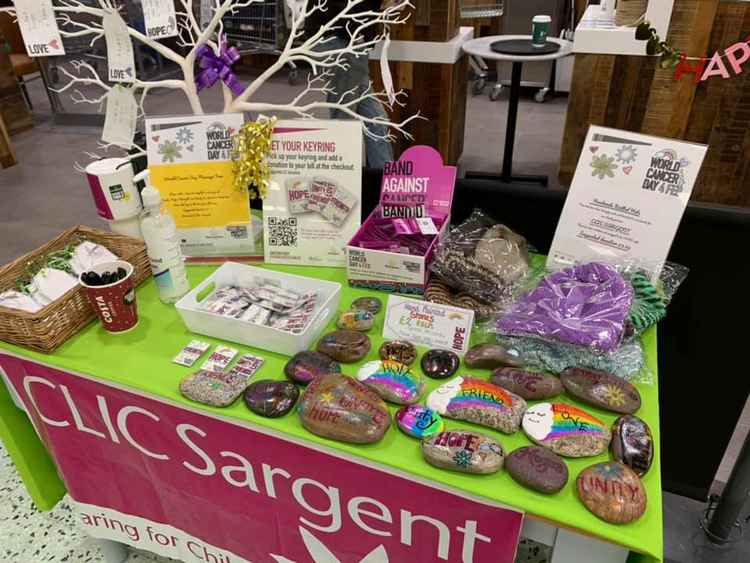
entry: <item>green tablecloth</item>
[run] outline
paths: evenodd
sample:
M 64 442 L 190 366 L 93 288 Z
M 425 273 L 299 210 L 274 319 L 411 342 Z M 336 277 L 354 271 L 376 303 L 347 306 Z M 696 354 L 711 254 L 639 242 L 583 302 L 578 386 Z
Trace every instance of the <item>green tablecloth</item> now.
M 651 471 L 644 478 L 649 508 L 640 520 L 625 526 L 610 525 L 594 517 L 578 499 L 575 492 L 575 477 L 585 467 L 608 458 L 606 454 L 593 458 L 567 460 L 571 478 L 564 490 L 553 496 L 546 496 L 518 486 L 504 470 L 488 479 L 437 469 L 423 461 L 417 441 L 406 436 L 393 427 L 379 443 L 370 445 L 353 445 L 330 441 L 307 432 L 293 413 L 279 419 L 266 419 L 251 413 L 240 400 L 227 409 L 216 409 L 190 402 L 179 394 L 178 381 L 193 370 L 171 363 L 172 357 L 195 335 L 188 332 L 175 309 L 159 302 L 153 281 L 147 281 L 137 292 L 140 320 L 139 327 L 126 334 L 114 336 L 108 334 L 95 322 L 49 356 L 0 342 L 0 348 L 55 367 L 83 373 L 174 401 L 279 430 L 290 435 L 314 442 L 472 494 L 515 507 L 558 526 L 576 530 L 621 545 L 646 556 L 645 560 L 660 561 L 663 553 L 660 460 L 658 447 Z M 40 508 L 52 507 L 64 492 L 53 466 L 25 416 L 12 405 L 6 389 L 0 384 L 0 435 L 14 460 L 32 496 Z M 272 269 L 339 282 L 343 284 L 341 308 L 347 308 L 354 298 L 377 293 L 347 287 L 344 269 L 268 266 Z M 638 385 L 644 402 L 638 414 L 651 426 L 655 442 L 659 445 L 658 387 L 654 385 Z M 236 345 L 242 351 L 253 351 L 267 360 L 255 378 L 284 379 L 282 369 L 288 357 Z M 480 429 L 499 439 L 507 452 L 530 443 L 521 430 L 511 437 L 488 429 Z M 373 342 L 372 350 L 363 361 L 375 360 L 380 343 L 384 316 L 382 311 L 369 334 Z M 656 335 L 653 329 L 643 336 L 649 368 L 656 374 Z M 215 268 L 206 266 L 189 267 L 189 273 L 193 286 L 205 279 Z M 612 423 L 616 417 L 598 409 L 585 407 L 607 422 Z M 479 428 L 470 424 L 446 420 L 449 428 Z M 343 372 L 353 376 L 359 365 L 343 365 Z M 463 370 L 458 373 L 472 373 L 487 378 L 488 370 Z M 429 380 L 428 390 L 435 388 L 440 382 Z M 561 397 L 561 401 L 575 402 L 567 397 Z M 385 303 L 388 294 L 380 294 Z M 221 341 L 204 337 L 214 343 Z

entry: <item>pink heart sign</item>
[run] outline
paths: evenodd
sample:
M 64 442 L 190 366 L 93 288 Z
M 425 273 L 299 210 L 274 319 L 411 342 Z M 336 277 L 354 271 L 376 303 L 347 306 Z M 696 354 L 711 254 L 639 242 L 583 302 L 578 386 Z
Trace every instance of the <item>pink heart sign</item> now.
M 598 151 L 599 147 L 597 146 L 590 146 L 589 149 L 592 153 L 596 153 Z

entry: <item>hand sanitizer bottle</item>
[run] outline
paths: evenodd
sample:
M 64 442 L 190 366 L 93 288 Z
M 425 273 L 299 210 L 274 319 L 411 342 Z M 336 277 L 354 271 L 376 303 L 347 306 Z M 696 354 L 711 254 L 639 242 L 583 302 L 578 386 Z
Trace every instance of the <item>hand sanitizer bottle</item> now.
M 184 259 L 181 249 L 180 242 L 177 236 L 174 218 L 163 208 L 160 192 L 149 182 L 149 170 L 145 170 L 133 177 L 135 181 L 145 181 L 146 185 L 141 194 L 144 209 L 140 215 L 140 224 L 142 235 L 145 241 L 153 275 L 155 279 L 160 299 L 165 303 L 175 303 L 190 290 Z

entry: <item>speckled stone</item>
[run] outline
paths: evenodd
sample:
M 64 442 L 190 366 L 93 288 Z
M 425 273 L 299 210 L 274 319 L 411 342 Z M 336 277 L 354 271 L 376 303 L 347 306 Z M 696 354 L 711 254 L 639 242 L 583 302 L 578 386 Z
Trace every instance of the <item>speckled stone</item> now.
M 337 330 L 323 336 L 319 342 L 317 348 L 318 352 L 325 354 L 333 359 L 342 363 L 354 363 L 362 359 L 369 351 L 371 347 L 371 342 L 368 336 L 360 332 L 349 330 Z
M 483 474 L 490 474 L 498 471 L 502 468 L 504 457 L 504 451 L 500 443 L 493 438 L 478 432 L 458 430 L 441 432 L 424 439 L 421 444 L 421 450 L 426 461 L 435 467 L 468 473 Z
M 585 457 L 598 455 L 604 452 L 609 445 L 611 436 L 610 430 L 603 421 L 575 406 L 565 403 L 537 403 L 527 409 L 524 415 L 522 424 L 524 432 L 534 443 L 547 448 L 560 455 L 568 457 Z
M 355 310 L 356 309 L 364 310 L 368 311 L 374 315 L 378 314 L 382 308 L 382 302 L 379 298 L 375 297 L 362 297 L 354 300 L 351 305 L 351 309 Z
M 339 317 L 337 321 L 337 326 L 339 329 L 360 331 L 361 332 L 366 332 L 370 330 L 374 323 L 374 315 L 368 311 L 359 309 L 355 310 L 344 311 Z
M 616 420 L 612 428 L 611 452 L 614 459 L 628 466 L 640 477 L 646 474 L 650 468 L 653 460 L 654 446 L 651 431 L 645 421 L 633 415 L 623 415 Z
M 417 351 L 414 345 L 409 342 L 401 340 L 390 340 L 383 342 L 379 349 L 379 355 L 382 360 L 391 360 L 399 362 L 409 366 L 416 360 L 417 355 Z
M 428 408 L 421 405 L 408 405 L 403 407 L 396 412 L 395 417 L 398 427 L 407 435 L 420 439 L 433 435 L 444 430 L 444 422 L 441 416 L 436 412 Z
M 406 364 L 389 360 L 378 360 L 365 363 L 360 367 L 357 373 L 357 379 L 372 388 L 385 400 L 389 402 L 402 405 L 415 403 L 419 400 L 425 388 L 425 382 L 422 376 L 411 371 Z
M 312 433 L 339 441 L 357 443 L 371 443 L 379 441 L 390 426 L 390 414 L 386 405 L 376 392 L 353 378 L 340 374 L 329 374 L 314 379 L 305 390 L 300 401 L 298 411 L 303 426 Z
M 527 400 L 539 400 L 552 398 L 562 393 L 563 389 L 562 385 L 559 379 L 552 375 L 544 373 L 527 371 L 517 368 L 503 367 L 493 371 L 491 378 L 491 382 L 508 390 L 518 395 Z
M 625 524 L 635 521 L 643 515 L 647 506 L 647 498 L 645 489 L 636 473 L 624 464 L 614 461 L 595 464 L 585 469 L 578 475 L 576 487 L 579 498 L 589 510 L 604 521 L 614 524 Z
M 574 397 L 584 402 L 603 409 L 622 414 L 633 414 L 640 408 L 641 404 L 640 394 L 636 387 L 627 381 L 614 375 L 604 372 L 581 368 L 568 368 L 561 373 L 561 382 L 567 392 Z
M 445 379 L 454 375 L 460 366 L 460 358 L 454 353 L 450 351 L 437 349 L 430 349 L 422 357 L 420 364 L 422 370 L 425 375 L 433 379 Z
M 551 451 L 540 446 L 525 446 L 515 450 L 508 455 L 505 461 L 505 468 L 514 480 L 523 485 L 539 492 L 550 494 L 560 491 L 567 483 L 569 474 L 565 462 L 557 455 Z
M 293 383 L 287 381 L 265 380 L 261 380 L 253 383 L 247 388 L 244 395 L 244 399 L 247 406 L 251 411 L 262 416 L 270 418 L 276 418 L 284 415 L 290 411 L 299 397 L 299 391 Z
M 472 368 L 477 368 L 492 369 L 505 366 L 514 367 L 520 367 L 522 363 L 517 352 L 513 349 L 509 349 L 499 344 L 491 343 L 482 343 L 469 349 L 464 357 L 464 361 L 467 367 Z
M 459 376 L 435 389 L 428 397 L 426 402 L 427 406 L 446 417 L 471 422 L 498 430 L 505 433 L 512 434 L 518 430 L 522 416 L 527 406 L 524 399 L 504 389 L 482 379 L 466 376 Z
M 286 377 L 295 382 L 305 384 L 309 383 L 314 378 L 327 373 L 341 373 L 341 368 L 340 364 L 326 355 L 319 352 L 311 351 L 301 351 L 294 355 L 286 364 L 284 368 L 284 373 Z

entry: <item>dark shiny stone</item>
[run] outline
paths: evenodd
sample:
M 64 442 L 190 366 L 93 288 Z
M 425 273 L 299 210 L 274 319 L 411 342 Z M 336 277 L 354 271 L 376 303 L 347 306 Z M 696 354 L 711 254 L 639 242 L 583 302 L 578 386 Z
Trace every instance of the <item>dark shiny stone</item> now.
M 513 349 L 509 349 L 499 344 L 491 343 L 482 343 L 469 349 L 464 358 L 465 365 L 470 368 L 479 368 L 492 369 L 505 366 L 516 367 L 520 367 L 522 363 L 517 351 Z
M 433 349 L 428 351 L 422 356 L 421 363 L 421 367 L 424 374 L 429 377 L 435 379 L 444 379 L 450 377 L 456 373 L 460 365 L 460 359 L 455 353 L 445 350 Z
M 326 355 L 319 352 L 311 351 L 303 351 L 298 353 L 289 360 L 284 368 L 284 374 L 291 380 L 299 383 L 306 384 L 316 377 L 329 373 L 341 373 L 341 368 L 340 364 Z
M 508 390 L 528 400 L 539 400 L 552 398 L 562 393 L 563 389 L 562 385 L 559 379 L 553 375 L 537 372 L 532 372 L 516 368 L 504 367 L 493 371 L 491 378 L 491 382 Z
M 384 341 L 379 350 L 379 355 L 382 360 L 392 360 L 410 366 L 416 359 L 417 355 L 417 351 L 414 345 L 406 341 L 398 340 Z
M 371 347 L 371 342 L 367 335 L 360 332 L 349 330 L 337 330 L 323 336 L 319 342 L 317 347 L 317 351 L 326 355 L 337 361 L 344 363 L 354 363 L 362 359 L 369 351 Z
M 274 418 L 282 416 L 290 411 L 296 402 L 299 396 L 299 391 L 293 383 L 285 381 L 267 380 L 253 382 L 245 391 L 244 398 L 245 402 L 248 408 L 255 413 L 265 417 Z
M 654 450 L 653 440 L 650 428 L 643 420 L 633 415 L 625 415 L 618 418 L 615 422 L 612 429 L 612 436 L 611 449 L 614 459 L 628 466 L 640 477 L 646 474 L 650 468 L 653 460 Z
M 376 315 L 382 308 L 382 302 L 379 298 L 375 297 L 362 297 L 354 300 L 351 305 L 351 309 L 355 310 L 359 309 L 368 311 L 374 315 Z

